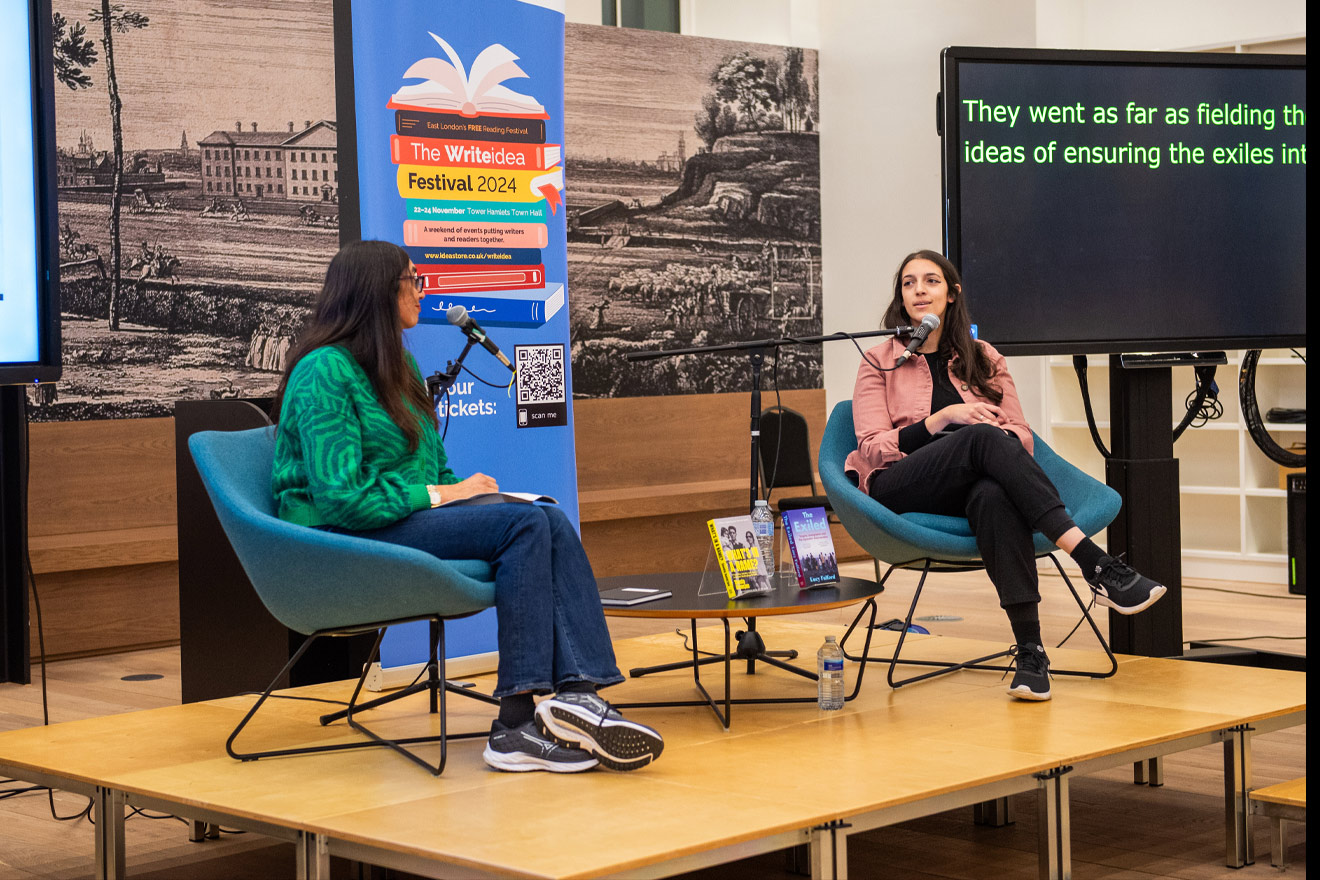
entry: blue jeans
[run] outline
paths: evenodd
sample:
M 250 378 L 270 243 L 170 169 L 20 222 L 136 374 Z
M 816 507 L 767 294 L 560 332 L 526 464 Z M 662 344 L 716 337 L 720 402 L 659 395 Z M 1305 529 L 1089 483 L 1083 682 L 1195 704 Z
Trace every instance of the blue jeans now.
M 489 562 L 494 570 L 499 660 L 495 698 L 523 692 L 549 693 L 570 682 L 589 681 L 601 687 L 621 682 L 594 575 L 579 538 L 570 521 L 557 507 L 515 503 L 435 508 L 419 511 L 389 526 L 362 532 L 329 527 L 334 531 L 411 547 L 444 559 L 477 559 Z

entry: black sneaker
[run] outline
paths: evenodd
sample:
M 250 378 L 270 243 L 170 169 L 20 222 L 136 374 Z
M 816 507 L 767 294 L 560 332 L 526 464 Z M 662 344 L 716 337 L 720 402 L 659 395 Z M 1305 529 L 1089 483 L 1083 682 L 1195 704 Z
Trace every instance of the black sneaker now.
M 536 721 L 542 732 L 559 742 L 586 750 L 608 768 L 623 771 L 644 767 L 660 755 L 663 749 L 663 740 L 659 733 L 645 725 L 627 720 L 605 700 L 592 693 L 573 692 L 559 694 L 541 701 L 536 708 Z
M 497 721 L 492 724 L 492 730 L 482 757 L 488 765 L 501 771 L 518 772 L 541 770 L 562 773 L 582 772 L 597 767 L 598 760 L 581 749 L 565 746 L 542 735 L 532 720 L 513 728 L 504 727 Z
M 1123 615 L 1133 615 L 1148 608 L 1167 592 L 1166 587 L 1142 575 L 1120 560 L 1110 556 L 1103 556 L 1094 574 L 1086 578 L 1095 594 L 1097 603 L 1108 607 Z
M 1051 699 L 1049 670 L 1049 660 L 1042 646 L 1036 644 L 1016 645 L 1010 649 L 1010 654 L 1015 671 L 1008 693 L 1015 698 L 1028 701 L 1047 701 Z

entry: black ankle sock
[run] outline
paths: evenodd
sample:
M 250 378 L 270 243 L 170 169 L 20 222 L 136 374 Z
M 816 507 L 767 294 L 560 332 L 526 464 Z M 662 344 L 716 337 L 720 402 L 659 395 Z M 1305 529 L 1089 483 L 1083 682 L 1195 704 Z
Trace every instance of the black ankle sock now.
M 1089 580 L 1094 578 L 1096 571 L 1102 560 L 1107 554 L 1089 538 L 1083 538 L 1069 555 L 1079 565 L 1084 577 Z
M 1004 609 L 1009 618 L 1015 641 L 1020 645 L 1032 644 L 1041 645 L 1041 633 L 1038 604 L 1034 602 L 1008 604 Z
M 535 705 L 533 695 L 529 693 L 521 693 L 500 698 L 498 722 L 509 729 L 533 720 Z
M 588 681 L 571 681 L 565 683 L 558 688 L 558 693 L 587 693 L 592 694 L 596 693 L 597 688 L 595 683 Z

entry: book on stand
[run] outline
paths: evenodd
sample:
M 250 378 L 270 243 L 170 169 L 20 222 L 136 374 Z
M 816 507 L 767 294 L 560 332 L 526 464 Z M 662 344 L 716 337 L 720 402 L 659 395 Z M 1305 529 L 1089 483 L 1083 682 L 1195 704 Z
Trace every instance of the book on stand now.
M 783 523 L 799 587 L 804 589 L 836 583 L 839 578 L 837 559 L 831 536 L 827 511 L 822 507 L 786 511 L 783 515 Z
M 708 527 L 714 550 L 727 595 L 733 599 L 768 592 L 773 589 L 764 561 L 761 557 L 750 515 L 710 519 Z

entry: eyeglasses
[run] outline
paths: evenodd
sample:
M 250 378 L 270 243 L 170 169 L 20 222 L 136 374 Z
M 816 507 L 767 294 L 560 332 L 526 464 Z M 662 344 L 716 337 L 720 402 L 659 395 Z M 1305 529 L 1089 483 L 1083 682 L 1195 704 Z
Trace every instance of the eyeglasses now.
M 414 274 L 403 276 L 397 280 L 401 282 L 405 280 L 410 281 L 415 289 L 419 291 L 425 290 L 426 286 L 426 277 L 416 273 L 412 273 Z

